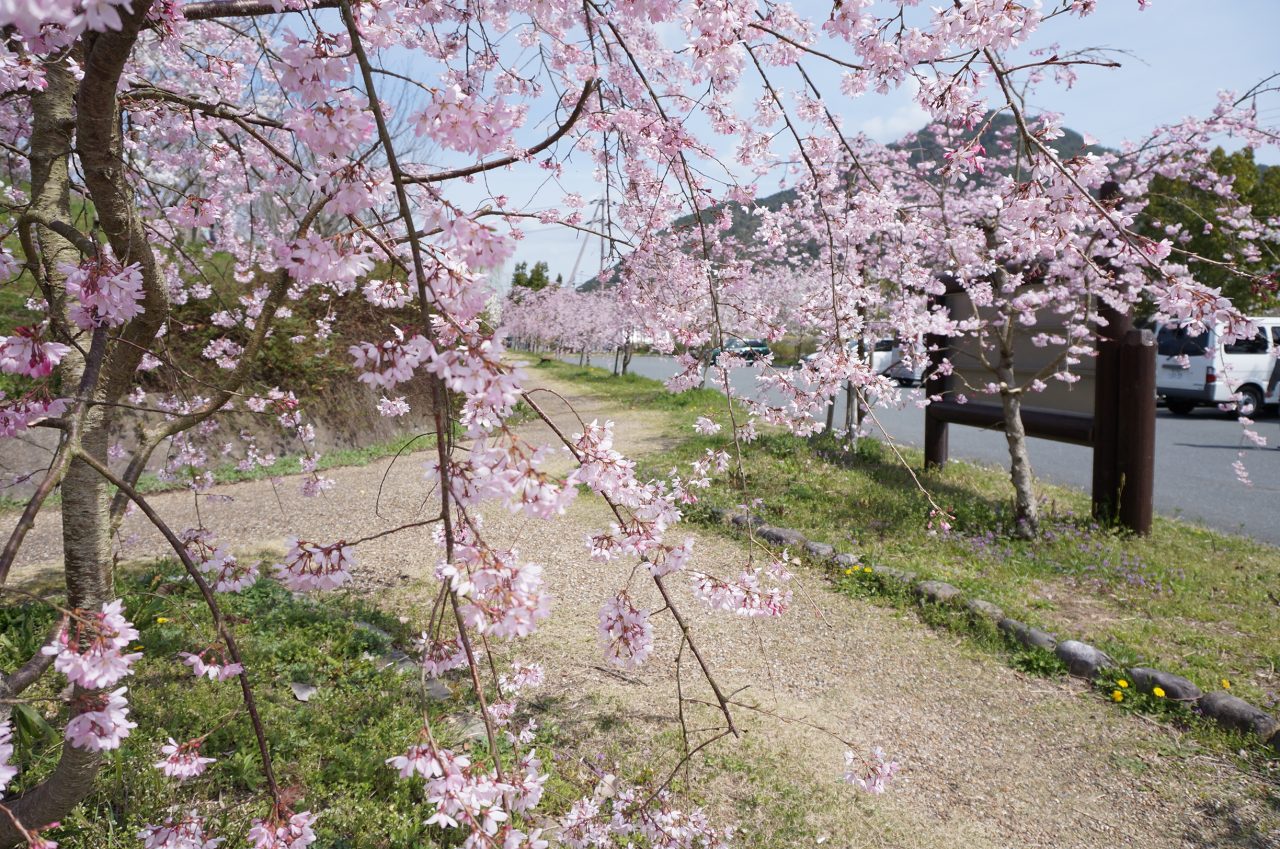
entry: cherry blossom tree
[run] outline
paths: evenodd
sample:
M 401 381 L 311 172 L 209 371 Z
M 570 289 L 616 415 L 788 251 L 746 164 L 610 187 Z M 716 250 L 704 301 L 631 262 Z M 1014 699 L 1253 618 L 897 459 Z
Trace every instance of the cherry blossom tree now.
M 689 602 L 746 617 L 781 615 L 790 603 L 788 554 L 755 548 L 734 576 L 708 574 L 675 528 L 697 489 L 726 482 L 759 423 L 814 431 L 817 411 L 846 384 L 890 390 L 848 346 L 881 313 L 907 335 L 945 327 L 951 318 L 924 308 L 943 271 L 980 287 L 1039 262 L 1075 267 L 1105 290 L 1149 297 L 1162 314 L 1191 323 L 1235 318 L 1228 304 L 1175 268 L 1171 246 L 1132 235 L 1128 212 L 1096 198 L 1109 163 L 1060 161 L 1043 143 L 1054 122 L 1031 123 L 1016 93 L 1046 73 L 1071 73 L 1083 61 L 1061 51 L 1010 61 L 1038 32 L 1091 13 L 1093 2 L 1026 3 L 970 0 L 927 12 L 912 4 L 845 2 L 809 21 L 790 6 L 746 0 L 609 0 L 426 4 L 397 0 L 0 0 L 0 84 L 6 166 L 0 270 L 6 286 L 29 293 L 32 321 L 0 342 L 0 368 L 20 382 L 17 395 L 0 399 L 0 437 L 39 427 L 57 432 L 58 446 L 0 552 L 1 583 L 50 495 L 61 491 L 66 602 L 47 647 L 0 681 L 2 710 L 45 674 L 68 684 L 60 761 L 43 781 L 13 773 L 7 723 L 0 723 L 0 778 L 18 791 L 0 802 L 0 845 L 50 846 L 40 833 L 89 794 L 104 759 L 136 726 L 128 707 L 132 627 L 114 589 L 112 535 L 132 508 L 162 532 L 207 604 L 219 643 L 172 658 L 176 667 L 239 691 L 264 772 L 263 810 L 237 835 L 257 847 L 303 847 L 315 841 L 315 811 L 294 811 L 278 785 L 253 683 L 218 597 L 266 579 L 305 593 L 347 585 L 358 572 L 361 544 L 415 527 L 435 527 L 441 555 L 420 649 L 426 675 L 465 669 L 485 720 L 485 753 L 454 752 L 439 743 L 429 721 L 386 764 L 424 790 L 430 823 L 460 831 L 469 847 L 542 847 L 544 771 L 527 729 L 509 725 L 515 701 L 537 671 L 496 672 L 488 642 L 524 638 L 552 613 L 540 566 L 486 540 L 480 511 L 490 506 L 552 521 L 583 488 L 604 500 L 614 521 L 589 539 L 588 556 L 618 566 L 618 590 L 601 602 L 597 628 L 604 657 L 625 668 L 643 664 L 654 651 L 653 613 L 639 606 L 632 581 L 652 582 L 722 724 L 685 745 L 688 755 L 737 730 L 735 712 L 753 709 L 721 686 L 683 612 Z M 628 302 L 662 346 L 721 347 L 734 332 L 778 338 L 794 314 L 828 341 L 814 364 L 789 372 L 761 365 L 760 380 L 787 401 L 725 408 L 733 452 L 713 451 L 681 476 L 646 481 L 614 446 L 612 422 L 562 431 L 504 353 L 506 330 L 490 323 L 487 272 L 508 260 L 528 219 L 587 231 L 627 250 Z M 269 576 L 235 559 L 235 528 L 175 528 L 136 488 L 144 471 L 158 464 L 200 499 L 211 484 L 210 451 L 245 418 L 275 423 L 297 442 L 311 496 L 334 485 L 318 473 L 314 431 L 293 387 L 260 385 L 254 368 L 285 319 L 306 306 L 323 314 L 312 336 L 332 332 L 327 313 L 357 297 L 386 312 L 386 332 L 342 351 L 392 416 L 405 410 L 395 389 L 417 373 L 430 379 L 435 438 L 425 486 L 433 505 L 424 519 L 352 540 L 294 539 Z M 964 138 L 995 105 L 1017 116 L 1026 173 L 964 203 L 1000 207 L 995 224 L 949 218 L 901 189 L 894 152 L 843 132 L 828 99 L 899 88 L 911 81 L 930 116 Z M 659 784 L 615 787 L 610 799 L 588 792 L 559 820 L 557 842 L 598 847 L 640 836 L 653 846 L 721 846 L 723 833 Z M 557 181 L 572 167 L 591 167 L 612 211 L 602 233 L 583 221 L 577 201 L 538 211 L 476 187 L 483 176 L 528 171 Z M 764 174 L 787 180 L 796 198 L 779 209 L 755 211 L 759 227 L 745 254 L 729 236 L 728 203 L 751 207 Z M 214 844 L 198 813 L 150 824 L 139 838 L 149 847 Z M 174 740 L 157 753 L 157 767 L 177 784 L 208 764 L 197 742 Z M 880 751 L 849 756 L 848 782 L 881 793 L 898 768 Z M 552 427 L 558 445 L 533 445 L 506 421 L 520 400 Z M 797 254 L 809 258 L 794 290 L 781 297 L 771 268 Z M 823 96 L 806 68 L 817 62 L 839 69 L 841 93 Z M 111 444 L 124 409 L 142 416 L 133 444 Z M 960 142 L 947 155 L 954 169 L 978 169 L 982 153 Z M 701 383 L 700 364 L 686 352 L 673 389 Z M 229 440 L 242 464 L 266 462 L 254 442 Z M 576 460 L 567 478 L 543 469 L 557 449 Z M 1250 131 L 1246 104 L 1224 104 L 1221 118 Z M 1170 133 L 1168 144 L 1182 152 L 1201 143 L 1195 132 Z M 726 387 L 736 357 L 724 352 L 711 372 Z M 757 94 L 747 111 L 734 108 L 744 90 Z M 566 344 L 593 345 L 580 327 Z M 885 304 L 885 280 L 904 294 Z M 669 229 L 686 212 L 693 227 Z M 209 341 L 193 350 L 193 327 Z

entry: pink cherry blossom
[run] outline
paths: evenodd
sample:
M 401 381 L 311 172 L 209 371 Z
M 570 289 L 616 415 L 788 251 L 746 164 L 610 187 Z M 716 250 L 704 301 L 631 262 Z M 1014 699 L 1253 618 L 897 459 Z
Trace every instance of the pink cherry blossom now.
M 721 431 L 721 425 L 704 416 L 699 416 L 694 425 L 694 430 L 700 434 L 707 435 L 713 435 Z
M 443 774 L 442 767 L 435 757 L 434 747 L 427 745 L 416 745 L 410 747 L 405 754 L 386 759 L 386 764 L 397 770 L 400 777 L 405 779 L 410 778 L 415 774 L 427 779 L 431 779 Z
M 707 574 L 696 574 L 692 576 L 694 596 L 705 603 L 710 608 L 749 617 L 774 617 L 782 615 L 790 606 L 792 592 L 785 586 L 792 576 L 787 566 L 789 561 L 785 551 L 783 557 L 770 563 L 767 569 L 752 568 L 744 569 L 735 580 L 723 580 Z
M 120 687 L 109 694 L 85 695 L 77 698 L 84 708 L 74 715 L 65 728 L 64 736 L 71 745 L 92 752 L 96 752 L 116 749 L 137 725 L 128 719 L 129 710 L 125 696 L 128 688 Z
M 125 676 L 132 673 L 131 666 L 142 654 L 121 652 L 139 637 L 139 633 L 123 615 L 123 600 L 118 599 L 104 604 L 101 612 L 74 611 L 69 622 L 64 624 L 55 637 L 53 643 L 42 648 L 43 654 L 55 657 L 54 667 L 73 683 L 87 689 L 99 689 L 112 686 Z
M 385 398 L 380 399 L 377 406 L 379 414 L 384 417 L 393 418 L 399 417 L 410 413 L 410 408 L 404 396 L 399 396 L 393 399 L 391 398 Z
M 244 671 L 241 663 L 218 663 L 208 662 L 207 656 L 222 655 L 218 649 L 211 647 L 197 654 L 186 652 L 180 652 L 179 657 L 183 658 L 184 664 L 190 666 L 193 674 L 198 678 L 205 677 L 214 682 L 222 682 L 239 675 Z
M 457 551 L 454 563 L 442 563 L 437 569 L 438 576 L 447 580 L 461 602 L 459 609 L 465 624 L 481 633 L 507 638 L 526 637 L 549 615 L 551 600 L 542 585 L 542 567 L 538 564 L 520 561 L 516 550 L 499 551 L 481 547 L 466 546 Z
M 22 433 L 32 426 L 46 419 L 61 417 L 69 407 L 67 399 L 51 399 L 43 389 L 38 389 L 16 399 L 8 399 L 4 392 L 0 389 L 0 439 L 9 438 Z
M 43 837 L 38 834 L 31 832 L 28 837 L 27 844 L 27 849 L 58 849 L 59 844 L 51 838 Z M 55 827 L 60 824 L 54 823 L 48 827 Z
M 527 664 L 515 663 L 508 674 L 500 676 L 500 680 L 503 690 L 515 694 L 540 687 L 545 681 L 545 671 L 541 664 L 535 663 Z
M 412 377 L 416 368 L 424 362 L 431 348 L 423 336 L 419 335 L 406 339 L 402 330 L 393 326 L 394 338 L 379 345 L 365 342 L 350 347 L 349 352 L 354 358 L 356 368 L 363 371 L 359 379 L 374 386 L 390 389 Z
M 598 634 L 604 649 L 606 659 L 623 668 L 634 669 L 644 664 L 653 650 L 653 630 L 648 611 L 636 608 L 626 592 L 620 592 L 605 603 L 600 612 Z
M 200 747 L 203 741 L 198 739 L 179 744 L 171 736 L 161 750 L 166 757 L 161 761 L 156 763 L 155 767 L 163 772 L 167 777 L 176 778 L 182 781 L 204 774 L 208 764 L 216 762 L 214 758 L 201 756 Z
M 309 810 L 293 814 L 276 811 L 268 819 L 254 819 L 247 836 L 249 842 L 253 849 L 304 849 L 317 839 L 312 827 L 316 818 Z
M 15 335 L 7 337 L 0 336 L 0 371 L 36 378 L 47 377 L 70 349 L 68 345 L 42 340 L 43 326 L 17 328 Z
M 140 303 L 144 295 L 141 271 L 137 263 L 122 267 L 109 257 L 103 256 L 67 270 L 66 288 L 69 296 L 79 302 L 71 311 L 71 319 L 78 326 L 85 330 L 97 327 L 116 327 L 145 312 Z
M 342 541 L 327 546 L 290 537 L 287 542 L 289 549 L 283 563 L 275 565 L 276 578 L 288 589 L 297 592 L 334 589 L 346 583 L 351 577 L 350 569 L 355 565 L 355 554 L 353 549 Z
M 861 762 L 852 751 L 845 751 L 846 770 L 843 777 L 845 781 L 870 794 L 882 794 L 901 768 L 898 762 L 887 759 L 882 748 L 876 746 L 872 751 L 870 760 Z
M 221 838 L 210 838 L 205 834 L 203 818 L 194 810 L 176 820 L 171 817 L 165 819 L 164 825 L 147 825 L 136 835 L 143 843 L 144 849 L 214 849 L 225 841 Z
M 225 546 L 217 544 L 209 530 L 198 528 L 185 530 L 181 536 L 187 551 L 195 561 L 197 566 L 211 582 L 213 589 L 217 592 L 239 592 L 253 585 L 258 579 L 259 571 L 256 563 L 242 564 Z M 262 457 L 257 464 L 270 466 L 273 461 Z M 251 459 L 256 453 L 255 447 L 251 443 L 248 448 Z M 250 470 L 252 466 L 246 468 L 241 466 L 242 470 Z
M 434 813 L 425 821 L 429 825 L 437 825 L 447 830 L 464 826 L 473 835 L 481 834 L 493 839 L 501 832 L 510 833 L 509 815 L 503 806 L 505 794 L 516 792 L 515 786 L 498 781 L 495 772 L 473 765 L 470 758 L 436 746 L 429 739 L 426 744 L 412 747 L 405 755 L 388 759 L 387 763 L 398 771 L 402 778 L 423 777 L 425 781 L 424 793 L 427 801 L 435 806 Z M 525 782 L 536 781 L 526 773 Z M 528 791 L 521 790 L 520 797 Z
M 445 672 L 467 666 L 466 654 L 460 639 L 438 640 L 424 632 L 414 644 L 420 655 L 424 674 L 430 678 L 438 678 Z

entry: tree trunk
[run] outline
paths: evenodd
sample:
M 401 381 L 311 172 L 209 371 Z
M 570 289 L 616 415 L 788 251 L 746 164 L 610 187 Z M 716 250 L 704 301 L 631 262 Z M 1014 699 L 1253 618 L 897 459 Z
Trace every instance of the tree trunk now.
M 90 357 L 102 357 L 90 363 L 74 348 L 59 366 L 59 379 L 65 392 L 84 392 L 97 403 L 78 413 L 68 436 L 80 450 L 106 464 L 112 405 L 126 392 L 144 352 L 148 350 L 168 313 L 168 293 L 157 277 L 154 259 L 122 164 L 124 155 L 116 97 L 121 75 L 151 4 L 139 1 L 122 19 L 121 29 L 96 34 L 87 55 L 80 58 L 84 75 L 78 87 L 64 63 L 48 68 L 46 91 L 33 94 L 32 189 L 35 210 L 53 220 L 70 223 L 68 163 L 74 132 L 80 164 L 96 218 L 119 261 L 139 264 L 143 279 L 143 313 L 121 328 L 122 343 L 90 346 Z M 68 608 L 97 609 L 114 597 L 112 573 L 110 491 L 104 479 L 82 460 L 72 460 L 61 486 L 65 582 Z M 0 817 L 0 848 L 23 843 L 10 816 L 32 830 L 62 819 L 92 791 L 101 763 L 101 756 L 64 743 L 57 766 L 45 780 L 6 804 L 10 817 Z M 51 303 L 65 309 L 64 278 L 56 268 L 60 262 L 78 263 L 77 251 L 49 231 L 39 228 L 41 258 Z M 100 367 L 99 371 L 81 386 L 84 374 Z
M 619 371 L 621 354 L 621 346 L 617 346 L 615 349 L 615 358 L 613 366 L 613 375 L 618 376 L 620 372 Z
M 1021 389 L 1017 387 L 1012 367 L 1003 361 L 998 371 L 1001 400 L 1004 417 L 1004 429 L 1010 456 L 1010 476 L 1015 494 L 1015 535 L 1020 538 L 1028 539 L 1034 536 L 1038 525 L 1038 510 L 1034 490 L 1034 479 L 1026 441 L 1026 435 L 1021 416 Z
M 633 352 L 632 342 L 629 336 L 623 348 L 623 355 L 621 372 L 623 376 L 627 375 Z
M 61 485 L 65 574 L 68 608 L 98 608 L 111 597 L 110 563 L 109 494 L 100 476 L 81 461 L 73 461 Z M 32 95 L 33 128 L 32 143 L 32 211 L 45 219 L 71 223 L 68 165 L 75 125 L 73 105 L 76 85 L 65 60 L 46 66 L 46 90 Z M 99 755 L 64 744 L 58 766 L 43 782 L 6 804 L 11 814 L 28 828 L 39 828 L 63 818 L 90 793 L 102 761 Z M 59 266 L 77 264 L 81 256 L 66 238 L 44 227 L 35 228 L 42 270 L 51 296 L 50 309 L 65 315 L 64 276 Z M 80 445 L 104 460 L 108 448 L 105 407 L 90 408 L 81 427 Z M 66 391 L 75 392 L 87 365 L 80 351 L 72 347 L 59 366 L 59 378 Z M 24 842 L 8 817 L 0 818 L 0 846 L 12 846 Z
M 846 394 L 846 438 L 856 446 L 857 432 L 860 422 L 860 409 L 856 401 L 856 394 L 853 387 L 852 381 L 847 381 L 845 390 Z

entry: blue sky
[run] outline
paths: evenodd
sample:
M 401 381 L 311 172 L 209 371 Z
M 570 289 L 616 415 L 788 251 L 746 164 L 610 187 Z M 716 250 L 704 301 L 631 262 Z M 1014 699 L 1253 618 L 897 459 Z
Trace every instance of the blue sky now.
M 1035 47 L 1057 39 L 1066 48 L 1101 47 L 1125 52 L 1114 57 L 1123 64 L 1120 69 L 1082 68 L 1075 86 L 1068 91 L 1047 79 L 1032 98 L 1030 106 L 1063 113 L 1065 126 L 1090 134 L 1109 147 L 1146 134 L 1152 127 L 1212 110 L 1219 89 L 1245 91 L 1261 79 L 1280 70 L 1280 50 L 1275 46 L 1280 29 L 1280 0 L 1155 0 L 1147 11 L 1139 12 L 1137 0 L 1099 0 L 1097 11 L 1088 18 L 1051 21 L 1033 41 Z M 488 180 L 450 192 L 458 201 L 479 203 L 487 194 L 505 194 L 536 209 L 555 205 L 563 192 L 575 191 L 590 199 L 599 195 L 587 163 L 570 163 L 560 181 L 549 180 L 545 171 L 527 168 L 491 174 Z M 892 141 L 923 125 L 925 117 L 906 91 L 839 101 L 838 109 L 848 131 L 862 131 L 881 141 Z M 595 273 L 599 253 L 598 242 L 586 244 L 572 233 L 531 223 L 513 261 L 546 261 L 567 279 L 578 255 L 583 252 L 579 281 Z M 813 64 L 808 66 L 828 96 L 837 90 L 838 75 Z M 796 0 L 797 9 L 821 20 L 829 13 L 830 3 Z M 1273 95 L 1262 111 L 1264 117 L 1280 125 L 1280 97 Z M 1258 161 L 1280 165 L 1280 148 L 1257 151 Z M 744 81 L 744 97 L 756 97 L 755 80 Z M 762 191 L 773 191 L 777 179 L 764 181 Z M 668 38 L 681 39 L 684 34 L 669 30 Z M 500 277 L 510 278 L 510 262 Z

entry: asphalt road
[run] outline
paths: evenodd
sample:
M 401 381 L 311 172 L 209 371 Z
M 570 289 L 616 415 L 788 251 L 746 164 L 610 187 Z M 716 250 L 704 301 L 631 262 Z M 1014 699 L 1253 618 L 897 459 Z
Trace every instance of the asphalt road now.
M 1164 409 L 1158 410 L 1156 434 L 1155 507 L 1160 514 L 1191 520 L 1219 530 L 1280 544 L 1280 450 L 1280 423 L 1273 409 L 1259 419 L 1255 429 L 1269 441 L 1266 449 L 1257 448 L 1243 438 L 1241 427 L 1232 415 L 1204 407 L 1187 417 L 1174 416 Z M 1091 487 L 1092 460 L 1089 448 L 1034 438 L 1028 441 L 1035 474 L 1042 479 L 1087 490 Z M 1001 432 L 952 425 L 950 431 L 951 457 L 1007 467 L 1007 447 Z M 904 410 L 878 410 L 876 416 L 883 433 L 902 443 L 919 446 L 923 433 L 924 414 L 911 404 Z M 673 360 L 661 357 L 635 356 L 630 369 L 641 376 L 664 379 L 676 372 Z M 739 369 L 730 376 L 735 390 L 745 393 L 754 392 L 753 370 Z M 1238 481 L 1232 467 L 1240 450 L 1254 485 L 1247 487 Z M 595 364 L 612 367 L 612 357 L 596 356 Z M 843 401 L 838 405 L 837 426 L 843 419 Z

